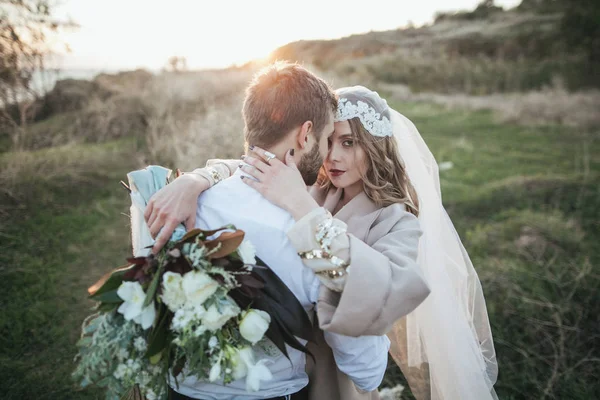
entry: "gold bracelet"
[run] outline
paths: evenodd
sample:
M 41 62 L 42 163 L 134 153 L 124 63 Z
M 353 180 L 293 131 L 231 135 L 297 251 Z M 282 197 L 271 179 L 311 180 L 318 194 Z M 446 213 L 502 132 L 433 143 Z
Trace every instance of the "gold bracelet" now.
M 298 253 L 301 258 L 306 260 L 317 259 L 325 259 L 332 263 L 337 268 L 330 270 L 326 271 L 332 271 L 345 272 L 345 270 L 349 265 L 348 263 L 339 257 L 330 254 L 321 250 L 313 250 L 311 251 Z M 320 272 L 325 272 L 324 270 Z
M 207 172 L 209 172 L 214 182 L 214 184 L 216 184 L 223 180 L 222 176 L 219 173 L 214 167 L 207 167 Z

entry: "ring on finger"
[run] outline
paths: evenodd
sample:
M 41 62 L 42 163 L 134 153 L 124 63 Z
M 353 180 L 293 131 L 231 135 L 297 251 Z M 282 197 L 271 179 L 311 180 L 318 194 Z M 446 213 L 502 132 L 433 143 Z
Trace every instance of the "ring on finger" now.
M 271 152 L 265 151 L 264 155 L 265 155 L 267 163 L 269 162 L 277 156 Z

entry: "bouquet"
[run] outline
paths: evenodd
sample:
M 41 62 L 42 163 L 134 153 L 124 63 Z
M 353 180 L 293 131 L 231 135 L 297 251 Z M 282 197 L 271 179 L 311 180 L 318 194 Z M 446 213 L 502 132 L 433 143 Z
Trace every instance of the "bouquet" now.
M 91 298 L 97 301 L 96 312 L 84 320 L 73 377 L 83 387 L 94 385 L 106 388 L 107 399 L 119 399 L 131 394 L 151 400 L 167 398 L 169 379 L 176 384 L 187 376 L 194 376 L 200 380 L 229 382 L 245 378 L 247 391 L 258 391 L 261 382 L 273 378 L 264 360 L 255 360 L 253 346 L 263 340 L 269 340 L 287 357 L 286 345 L 311 354 L 295 337 L 313 341 L 311 325 L 305 310 L 285 285 L 261 260 L 256 258 L 252 244 L 244 238 L 244 232 L 231 225 L 208 231 L 196 229 L 186 233 L 182 225 L 176 230 L 167 245 L 157 255 L 149 254 L 153 241 L 143 218 L 145 206 L 151 195 L 169 182 L 170 170 L 155 165 L 142 170 L 129 173 L 129 189 L 132 200 L 131 216 L 134 257 L 127 258 L 127 264 L 108 273 L 88 289 Z

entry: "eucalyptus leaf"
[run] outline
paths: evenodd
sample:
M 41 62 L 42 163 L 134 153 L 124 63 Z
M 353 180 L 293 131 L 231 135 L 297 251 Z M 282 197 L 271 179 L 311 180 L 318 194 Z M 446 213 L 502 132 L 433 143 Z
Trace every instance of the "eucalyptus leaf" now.
M 76 346 L 81 347 L 87 347 L 91 345 L 92 343 L 92 338 L 87 336 L 80 338 L 76 344 Z

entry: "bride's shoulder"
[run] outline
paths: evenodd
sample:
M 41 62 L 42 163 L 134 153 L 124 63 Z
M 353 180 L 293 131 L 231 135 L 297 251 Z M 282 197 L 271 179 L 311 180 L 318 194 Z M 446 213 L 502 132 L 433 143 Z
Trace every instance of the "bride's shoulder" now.
M 417 217 L 413 214 L 409 212 L 405 203 L 395 203 L 388 206 L 383 207 L 376 222 L 386 221 L 393 224 L 402 223 L 413 221 L 418 221 Z

